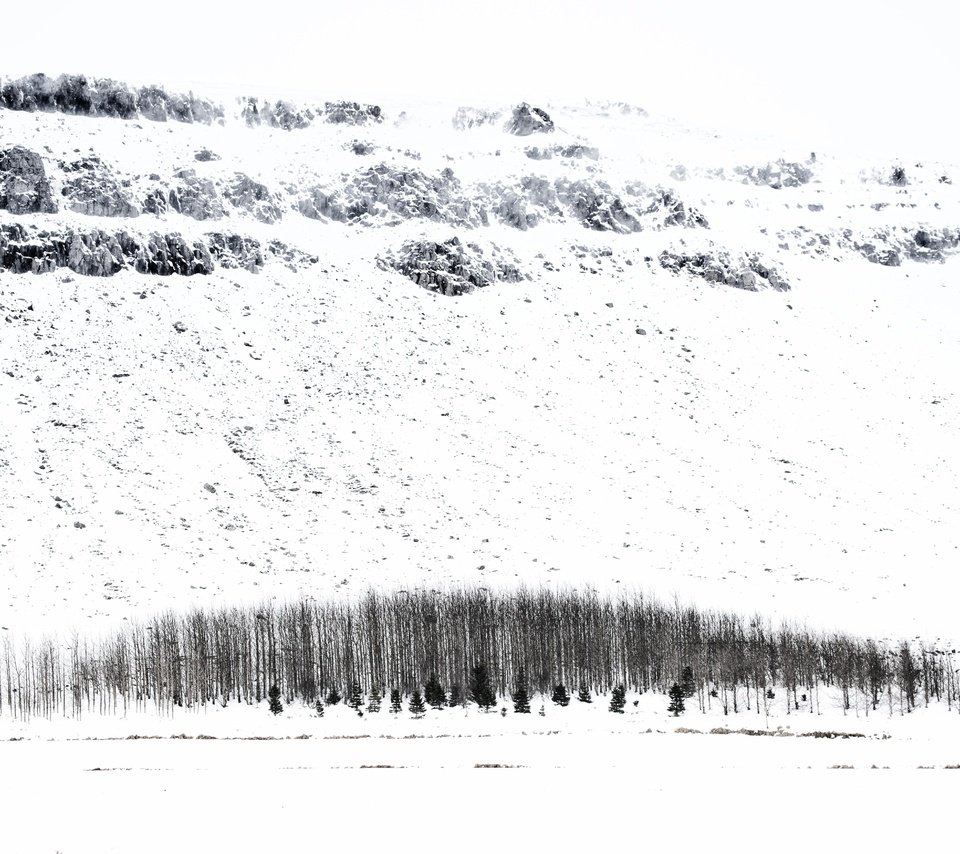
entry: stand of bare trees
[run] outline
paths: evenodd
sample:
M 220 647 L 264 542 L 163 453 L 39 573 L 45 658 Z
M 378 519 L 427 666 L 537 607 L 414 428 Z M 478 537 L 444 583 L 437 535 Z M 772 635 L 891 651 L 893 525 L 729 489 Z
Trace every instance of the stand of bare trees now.
M 16 643 L 7 637 L 0 660 L 0 714 L 20 718 L 108 714 L 151 707 L 161 711 L 207 704 L 259 703 L 276 684 L 286 704 L 300 702 L 312 705 L 334 688 L 346 696 L 354 683 L 383 694 L 396 687 L 406 693 L 423 686 L 433 673 L 443 685 L 465 685 L 477 663 L 487 666 L 494 691 L 505 697 L 523 672 L 528 688 L 549 694 L 557 685 L 582 685 L 601 693 L 621 684 L 631 691 L 667 691 L 675 683 L 683 683 L 689 710 L 722 707 L 724 712 L 767 714 L 778 703 L 786 713 L 817 712 L 821 688 L 830 686 L 850 714 L 907 713 L 923 703 L 944 702 L 952 709 L 959 699 L 955 652 L 916 642 L 893 645 L 843 634 L 815 632 L 786 623 L 777 627 L 760 618 L 665 604 L 639 594 L 610 597 L 584 590 L 499 591 L 462 588 L 443 591 L 413 590 L 368 593 L 355 600 L 304 601 L 290 604 L 163 614 L 147 622 L 128 624 L 110 636 Z

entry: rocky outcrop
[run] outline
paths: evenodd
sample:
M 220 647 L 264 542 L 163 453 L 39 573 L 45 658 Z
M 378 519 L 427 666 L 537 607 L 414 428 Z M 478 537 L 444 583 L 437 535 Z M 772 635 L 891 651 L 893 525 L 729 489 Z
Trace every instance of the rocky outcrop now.
M 229 269 L 242 269 L 256 273 L 265 265 L 268 256 L 277 259 L 294 270 L 317 263 L 317 256 L 307 254 L 278 241 L 271 241 L 265 251 L 257 240 L 240 235 L 215 232 L 206 234 L 203 240 L 189 240 L 177 233 L 136 235 L 126 231 L 81 230 L 67 229 L 61 233 L 32 229 L 17 225 L 0 225 L 0 269 L 16 273 L 44 273 L 66 268 L 84 276 L 110 276 L 126 268 L 140 273 L 160 276 L 209 274 L 218 266 Z
M 290 102 L 282 100 L 271 103 L 265 100 L 258 102 L 256 98 L 246 98 L 240 115 L 249 127 L 262 125 L 287 130 L 302 129 L 310 126 L 317 117 L 317 113 L 309 108 L 299 108 Z
M 654 220 L 657 227 L 665 228 L 676 226 L 690 228 L 708 228 L 709 224 L 705 216 L 695 207 L 689 207 L 670 190 L 662 188 L 650 189 L 639 183 L 631 183 L 626 186 L 626 194 L 647 199 L 646 205 L 640 209 L 644 226 L 649 228 Z
M 494 111 L 471 107 L 465 107 L 461 106 L 457 110 L 452 120 L 453 127 L 458 130 L 463 130 L 486 125 L 493 125 L 499 122 L 502 116 L 502 112 L 498 110 Z
M 411 219 L 425 219 L 459 225 L 476 225 L 482 222 L 482 212 L 464 195 L 459 182 L 449 168 L 433 176 L 414 169 L 405 169 L 385 164 L 381 164 L 344 177 L 341 186 L 334 188 L 314 187 L 298 201 L 298 209 L 305 216 L 315 219 L 327 219 L 340 222 L 352 222 L 381 220 L 389 224 Z
M 283 215 L 279 198 L 264 185 L 259 183 L 242 173 L 236 173 L 234 180 L 224 191 L 224 195 L 228 201 L 236 207 L 246 211 L 262 222 L 268 224 L 279 222 Z
M 197 177 L 194 169 L 181 169 L 174 174 L 179 183 L 169 191 L 168 198 L 169 207 L 179 213 L 200 221 L 221 219 L 225 214 L 222 201 L 212 180 Z
M 323 113 L 327 122 L 334 124 L 361 125 L 380 122 L 384 119 L 380 106 L 347 101 L 325 102 Z
M 91 156 L 69 163 L 62 163 L 61 167 L 68 177 L 62 189 L 62 194 L 67 200 L 67 208 L 72 211 L 91 216 L 116 217 L 137 217 L 141 208 L 135 204 L 128 190 L 96 156 Z M 127 188 L 130 182 L 125 181 Z
M 9 149 L 0 150 L 0 208 L 14 214 L 43 213 L 56 213 L 57 206 L 52 197 L 43 162 L 38 154 L 21 146 L 15 146 Z
M 498 220 L 517 229 L 524 230 L 535 227 L 545 220 L 561 218 L 563 214 L 553 182 L 545 178 L 536 176 L 524 176 L 515 186 L 499 183 L 492 185 L 480 185 L 477 189 Z
M 456 236 L 443 242 L 419 241 L 405 243 L 396 254 L 392 254 L 381 260 L 383 266 L 399 271 L 423 288 L 449 296 L 458 296 L 480 287 L 485 287 L 501 282 L 518 282 L 524 277 L 512 261 L 504 259 L 498 249 L 492 248 L 487 256 L 478 245 L 470 243 L 463 245 Z
M 194 153 L 194 159 L 199 162 L 208 162 L 221 160 L 220 156 L 209 149 L 204 148 Z
M 90 78 L 83 75 L 62 75 L 54 79 L 41 73 L 5 83 L 0 89 L 0 106 L 13 110 L 30 111 L 45 111 L 94 116 L 104 116 L 128 119 L 139 116 L 154 121 L 200 122 L 208 124 L 223 119 L 223 109 L 218 105 L 190 94 L 169 93 L 157 86 L 149 86 L 137 89 L 110 79 Z
M 513 108 L 511 117 L 505 125 L 505 131 L 518 136 L 525 136 L 535 133 L 553 132 L 554 124 L 547 113 L 541 109 L 525 102 Z
M 786 291 L 790 289 L 788 284 L 775 269 L 762 263 L 756 255 L 747 255 L 739 259 L 734 259 L 727 253 L 687 255 L 663 251 L 658 258 L 661 268 L 678 273 L 683 271 L 708 281 L 750 291 L 769 289 L 777 291 Z
M 905 252 L 911 260 L 923 262 L 944 262 L 947 255 L 955 251 L 960 245 L 960 229 L 920 229 L 915 232 L 912 237 L 905 242 Z
M 548 160 L 556 156 L 561 158 L 598 160 L 600 155 L 599 150 L 595 147 L 579 144 L 559 145 L 542 148 L 534 146 L 528 147 L 524 150 L 527 157 L 534 160 Z
M 796 187 L 809 183 L 813 176 L 812 170 L 806 165 L 796 162 L 790 162 L 780 159 L 773 163 L 768 163 L 762 166 L 740 166 L 734 168 L 734 172 L 742 177 L 742 183 L 749 183 L 760 186 L 767 186 L 774 189 L 781 189 L 787 187 Z
M 629 233 L 641 230 L 639 211 L 623 201 L 605 182 L 571 181 L 562 179 L 555 182 L 558 199 L 566 206 L 570 213 L 586 227 L 597 231 L 613 231 L 619 233 Z

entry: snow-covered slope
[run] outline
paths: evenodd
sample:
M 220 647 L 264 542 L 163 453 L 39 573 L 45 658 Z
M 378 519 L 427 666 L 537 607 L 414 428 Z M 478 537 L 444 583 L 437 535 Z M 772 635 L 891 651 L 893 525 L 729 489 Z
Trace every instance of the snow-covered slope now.
M 633 585 L 715 606 L 760 610 L 876 634 L 951 635 L 950 575 L 958 561 L 957 287 L 958 199 L 951 165 L 895 159 L 867 162 L 767 140 L 722 138 L 618 104 L 539 105 L 534 109 L 418 104 L 280 106 L 242 100 L 177 121 L 152 100 L 148 117 L 135 99 L 125 118 L 0 108 L 0 626 L 10 631 L 119 620 L 135 611 L 417 583 Z

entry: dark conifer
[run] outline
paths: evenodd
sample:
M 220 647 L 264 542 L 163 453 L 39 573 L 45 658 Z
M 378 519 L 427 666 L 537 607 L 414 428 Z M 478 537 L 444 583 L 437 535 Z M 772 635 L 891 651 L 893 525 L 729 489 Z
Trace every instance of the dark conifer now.
M 449 706 L 454 707 L 463 705 L 463 693 L 461 685 L 457 684 L 453 684 L 451 687 L 449 697 Z
M 476 703 L 481 709 L 488 710 L 496 705 L 496 695 L 491 684 L 489 675 L 486 665 L 482 663 L 478 663 L 472 668 L 471 673 L 469 689 L 471 701 Z
M 610 712 L 619 713 L 623 714 L 625 705 L 625 688 L 623 685 L 619 685 L 613 688 L 609 709 Z
M 433 673 L 425 685 L 424 698 L 429 705 L 435 709 L 443 708 L 447 703 L 446 695 L 437 675 Z
M 426 707 L 422 694 L 418 688 L 412 692 L 409 704 L 409 710 L 417 719 L 425 715 Z
M 586 686 L 581 685 L 578 691 L 578 701 L 585 703 L 591 703 L 592 699 L 590 691 Z
M 402 696 L 400 690 L 396 688 L 392 688 L 390 695 L 390 712 L 396 714 L 402 712 Z
M 336 687 L 331 687 L 327 695 L 326 700 L 327 705 L 333 706 L 339 704 L 343 698 Z
M 569 705 L 571 698 L 564 684 L 560 684 L 554 687 L 552 698 L 552 702 L 562 707 Z
M 363 694 L 362 689 L 358 681 L 355 680 L 351 685 L 349 693 L 346 701 L 346 705 L 359 712 L 363 704 Z
M 381 708 L 382 698 L 382 694 L 379 688 L 375 686 L 371 688 L 367 709 L 368 713 L 379 713 Z
M 318 717 L 324 717 L 324 707 L 322 701 L 318 698 L 315 704 L 315 711 Z
M 671 701 L 668 707 L 668 711 L 677 716 L 685 711 L 684 701 L 682 688 L 675 682 L 669 691 L 669 696 Z
M 283 710 L 283 706 L 280 700 L 281 693 L 279 688 L 275 685 L 272 685 L 268 692 L 269 704 L 269 711 L 275 715 L 280 714 Z
M 530 705 L 524 669 L 521 668 L 517 676 L 517 681 L 513 693 L 514 712 L 522 714 L 530 714 Z
M 696 686 L 691 666 L 685 666 L 681 674 L 680 686 L 683 692 L 684 698 L 693 697 L 696 692 Z

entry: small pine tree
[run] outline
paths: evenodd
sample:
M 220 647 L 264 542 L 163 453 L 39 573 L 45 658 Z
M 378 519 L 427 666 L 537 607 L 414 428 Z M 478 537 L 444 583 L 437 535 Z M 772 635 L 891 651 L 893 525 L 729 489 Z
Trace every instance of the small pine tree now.
M 402 711 L 402 696 L 400 690 L 396 688 L 392 688 L 390 695 L 390 713 L 397 714 Z
M 524 669 L 520 669 L 517 677 L 517 681 L 513 693 L 514 712 L 521 714 L 529 714 L 531 710 Z
M 562 707 L 569 705 L 571 698 L 564 684 L 555 685 L 552 696 L 552 702 Z
M 417 688 L 412 692 L 409 704 L 409 710 L 415 718 L 420 718 L 425 714 L 426 710 L 424 699 L 419 689 Z
M 696 685 L 691 666 L 685 666 L 681 674 L 680 686 L 683 692 L 684 698 L 688 698 L 693 697 L 696 692 Z
M 625 700 L 625 688 L 623 685 L 619 685 L 613 688 L 609 709 L 610 712 L 624 714 Z
M 355 680 L 351 685 L 348 696 L 346 701 L 346 705 L 359 712 L 363 704 L 363 694 L 362 689 L 358 681 Z
M 447 703 L 447 699 L 443 688 L 436 674 L 432 673 L 425 686 L 424 693 L 424 698 L 429 705 L 435 709 L 442 709 Z
M 324 707 L 322 701 L 318 698 L 315 704 L 315 712 L 318 717 L 324 717 Z
M 368 713 L 379 713 L 381 708 L 382 698 L 382 693 L 378 687 L 375 686 L 371 688 L 367 709 Z
M 592 698 L 589 689 L 585 686 L 581 685 L 578 691 L 578 701 L 585 703 L 592 703 Z
M 281 714 L 283 710 L 283 706 L 280 700 L 281 693 L 279 688 L 275 685 L 272 685 L 268 692 L 269 704 L 269 711 L 275 715 Z
M 496 705 L 496 695 L 491 684 L 489 675 L 486 665 L 482 663 L 478 663 L 472 668 L 469 689 L 471 701 L 476 703 L 481 709 L 488 710 Z
M 450 689 L 449 700 L 448 702 L 450 707 L 455 707 L 463 705 L 463 693 L 461 685 L 457 684 L 453 684 Z
M 677 716 L 685 711 L 684 701 L 682 688 L 675 682 L 669 691 L 669 696 L 671 701 L 668 707 L 668 711 Z
M 327 695 L 326 700 L 327 705 L 334 706 L 340 703 L 342 699 L 342 697 L 336 687 L 331 687 Z
M 768 688 L 766 694 L 766 698 L 769 700 L 774 700 L 775 698 L 775 693 L 772 688 Z

